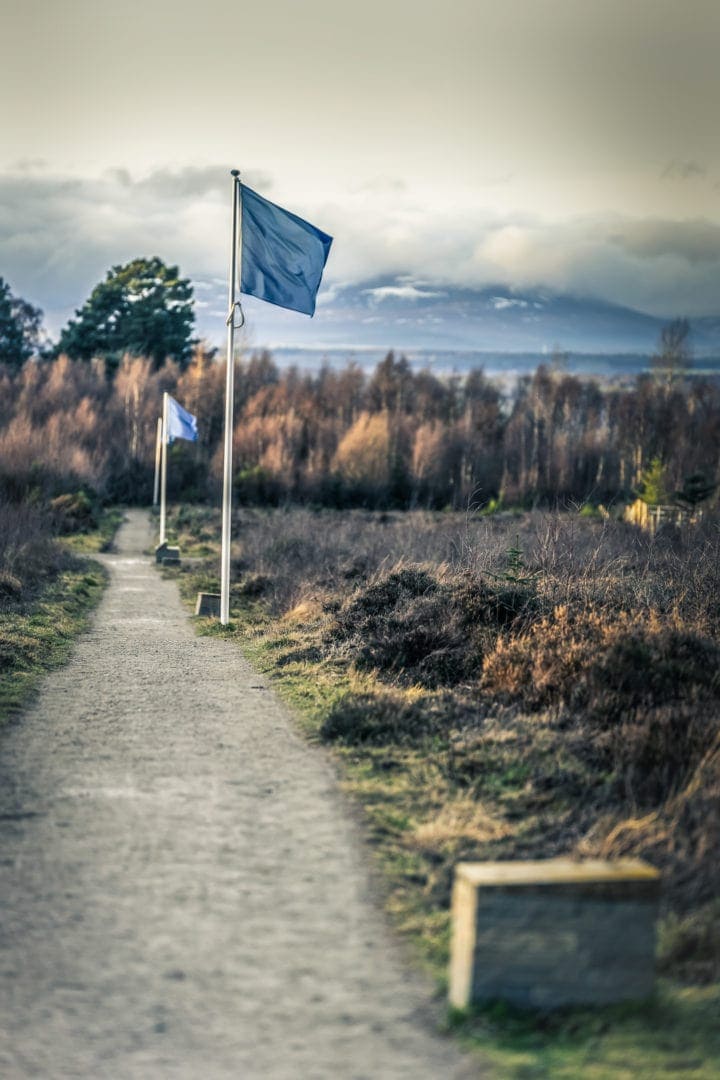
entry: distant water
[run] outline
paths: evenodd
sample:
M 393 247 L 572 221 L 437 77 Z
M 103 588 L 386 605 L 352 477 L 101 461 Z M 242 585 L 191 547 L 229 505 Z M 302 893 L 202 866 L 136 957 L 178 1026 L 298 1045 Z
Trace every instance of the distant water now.
M 552 363 L 552 355 L 545 353 L 506 353 L 478 351 L 413 349 L 396 351 L 396 355 L 404 355 L 415 370 L 428 369 L 438 374 L 464 373 L 481 367 L 488 376 L 506 379 L 532 373 L 542 363 Z M 387 355 L 388 349 L 362 348 L 351 350 L 282 347 L 270 350 L 277 363 L 283 367 L 296 366 L 302 369 L 316 370 L 325 365 L 335 368 L 343 368 L 351 361 L 366 370 L 371 370 Z M 650 369 L 650 354 L 632 353 L 594 354 L 566 352 L 566 370 L 573 374 L 608 378 L 637 375 Z M 720 375 L 720 357 L 704 357 L 695 361 L 694 370 L 700 374 Z

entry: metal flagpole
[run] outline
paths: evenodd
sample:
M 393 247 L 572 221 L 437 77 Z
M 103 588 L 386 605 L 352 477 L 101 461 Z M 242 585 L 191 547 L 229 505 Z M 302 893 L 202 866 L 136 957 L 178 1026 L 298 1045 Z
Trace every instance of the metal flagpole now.
M 231 170 L 232 182 L 232 236 L 229 277 L 227 358 L 225 409 L 223 492 L 222 525 L 220 623 L 225 626 L 229 621 L 230 558 L 232 503 L 232 455 L 234 404 L 234 342 L 237 268 L 241 264 L 241 215 L 242 211 L 240 174 L 238 170 Z
M 157 426 L 155 463 L 153 496 L 153 506 L 157 506 L 159 497 L 160 472 L 163 423 L 162 417 L 158 417 Z
M 168 393 L 164 391 L 163 398 L 163 404 L 161 450 L 161 490 L 160 513 L 160 534 L 159 543 L 162 544 L 166 543 L 166 506 L 167 482 L 167 439 L 168 417 Z

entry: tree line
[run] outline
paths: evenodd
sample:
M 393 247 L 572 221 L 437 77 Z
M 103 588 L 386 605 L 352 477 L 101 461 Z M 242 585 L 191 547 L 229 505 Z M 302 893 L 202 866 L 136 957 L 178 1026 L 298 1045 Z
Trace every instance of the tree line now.
M 600 383 L 545 364 L 504 391 L 480 370 L 444 378 L 427 370 L 415 372 L 405 358 L 390 353 L 369 373 L 353 364 L 311 372 L 277 366 L 267 351 L 237 360 L 234 441 L 235 484 L 239 500 L 272 504 L 295 501 L 327 506 L 455 508 L 600 503 L 607 505 L 633 497 L 660 467 L 667 492 L 687 489 L 688 479 L 709 495 L 717 479 L 720 438 L 720 386 L 716 381 L 643 375 L 625 385 Z M 197 416 L 200 438 L 196 444 L 178 442 L 170 448 L 170 497 L 191 500 L 217 500 L 221 477 L 225 364 L 197 345 L 187 365 L 127 354 L 110 369 L 104 360 L 73 360 L 67 357 L 0 366 L 0 495 L 13 500 L 49 498 L 80 489 L 105 501 L 148 502 L 151 494 L 157 417 L 165 389 Z
M 568 375 L 561 362 L 542 366 L 504 392 L 480 370 L 446 377 L 412 369 L 406 359 L 389 353 L 371 374 L 350 363 L 342 371 L 326 367 L 315 373 L 279 369 L 266 351 L 238 362 L 235 437 L 236 486 L 242 499 L 275 504 L 293 499 L 329 505 L 460 507 L 622 501 L 645 489 L 712 493 L 716 480 L 720 389 L 714 381 L 686 377 L 691 360 L 688 321 L 677 318 L 663 329 L 652 372 L 623 387 Z M 0 277 L 0 491 L 15 499 L 34 492 L 61 494 L 82 486 L 109 500 L 145 501 L 151 481 L 156 424 L 163 390 L 169 391 L 199 418 L 199 444 L 172 447 L 171 493 L 186 498 L 215 498 L 220 469 L 225 364 L 194 338 L 193 289 L 176 268 L 155 257 L 113 267 L 62 331 L 55 345 L 42 338 L 42 311 L 15 295 Z

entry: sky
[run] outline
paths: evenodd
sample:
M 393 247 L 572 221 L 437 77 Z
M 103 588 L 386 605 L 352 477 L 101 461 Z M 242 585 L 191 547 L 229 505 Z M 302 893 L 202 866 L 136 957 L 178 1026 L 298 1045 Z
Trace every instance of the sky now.
M 231 168 L 240 168 L 244 182 L 335 236 L 325 276 L 326 288 L 398 276 L 405 286 L 500 284 L 510 291 L 539 286 L 620 303 L 659 316 L 720 315 L 720 5 L 714 0 L 430 0 L 267 0 L 262 5 L 241 0 L 0 0 L 0 273 L 16 293 L 44 309 L 50 332 L 56 334 L 110 267 L 141 255 L 158 255 L 197 283 L 198 319 L 207 336 L 222 339 L 228 258 Z M 261 314 L 254 335 L 262 340 Z

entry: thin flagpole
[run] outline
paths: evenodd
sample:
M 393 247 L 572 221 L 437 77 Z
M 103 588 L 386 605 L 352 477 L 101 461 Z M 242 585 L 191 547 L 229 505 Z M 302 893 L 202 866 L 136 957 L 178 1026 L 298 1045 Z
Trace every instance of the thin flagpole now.
M 163 424 L 162 417 L 158 417 L 157 424 L 155 463 L 153 497 L 153 506 L 158 506 L 160 475 L 161 455 Z
M 161 491 L 160 514 L 160 544 L 166 543 L 166 506 L 167 484 L 167 439 L 168 417 L 168 393 L 164 391 L 163 398 L 162 433 L 161 444 Z
M 232 236 L 229 274 L 227 356 L 225 409 L 223 492 L 222 519 L 221 576 L 220 623 L 225 626 L 229 621 L 230 559 L 232 507 L 232 455 L 234 404 L 234 339 L 237 269 L 241 262 L 241 186 L 239 170 L 232 170 Z

